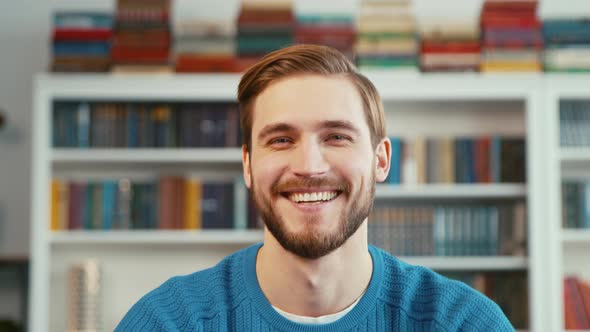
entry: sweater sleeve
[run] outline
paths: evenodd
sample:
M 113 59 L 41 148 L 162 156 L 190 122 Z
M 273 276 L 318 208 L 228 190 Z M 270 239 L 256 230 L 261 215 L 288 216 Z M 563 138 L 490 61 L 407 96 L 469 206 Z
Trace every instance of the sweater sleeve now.
M 482 294 L 461 283 L 454 281 L 450 281 L 453 286 L 448 289 L 447 299 L 453 299 L 445 303 L 446 309 L 443 315 L 439 317 L 438 323 L 445 325 L 443 329 L 447 331 L 477 332 L 482 331 L 509 332 L 515 331 L 515 329 L 497 304 Z

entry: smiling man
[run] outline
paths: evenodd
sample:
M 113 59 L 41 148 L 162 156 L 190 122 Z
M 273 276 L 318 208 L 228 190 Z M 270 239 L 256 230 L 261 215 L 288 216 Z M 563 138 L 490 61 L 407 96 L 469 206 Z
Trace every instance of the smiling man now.
M 299 45 L 283 49 L 267 55 L 243 75 L 238 92 L 244 138 L 243 155 L 244 177 L 265 225 L 263 244 L 254 245 L 229 256 L 213 268 L 169 280 L 136 303 L 119 324 L 116 331 L 514 331 L 497 305 L 464 284 L 447 279 L 425 268 L 404 263 L 367 242 L 368 216 L 372 208 L 376 182 L 384 181 L 389 171 L 390 143 L 386 136 L 383 106 L 375 87 L 338 51 L 324 46 Z

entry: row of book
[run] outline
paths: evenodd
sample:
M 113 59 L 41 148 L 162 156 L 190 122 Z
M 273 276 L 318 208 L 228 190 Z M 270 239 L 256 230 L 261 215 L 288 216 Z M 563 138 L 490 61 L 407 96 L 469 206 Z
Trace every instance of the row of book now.
M 498 305 L 516 330 L 527 330 L 529 326 L 529 312 L 528 291 L 529 287 L 526 273 L 518 271 L 502 272 L 459 272 L 439 271 L 440 273 L 449 278 L 463 282 L 490 298 Z
M 565 321 L 565 328 L 568 330 L 586 330 L 590 329 L 590 283 L 587 281 L 573 276 L 569 276 L 564 279 L 564 291 Z
M 524 138 L 516 137 L 483 136 L 471 138 L 464 137 L 456 138 L 435 138 L 417 137 L 410 139 L 404 139 L 397 137 L 391 137 L 392 148 L 391 159 L 391 168 L 386 182 L 396 184 L 447 183 L 526 183 L 526 144 Z
M 526 249 L 526 208 L 524 202 L 514 202 L 491 205 L 471 204 L 424 205 L 377 205 L 369 218 L 369 241 L 395 255 L 406 256 L 471 256 L 494 255 L 525 255 Z
M 235 147 L 240 146 L 239 116 L 236 103 L 163 103 L 159 104 L 143 103 L 117 103 L 56 101 L 54 105 L 52 123 L 53 147 L 81 148 L 100 147 L 125 147 L 129 148 L 154 147 Z
M 562 183 L 562 226 L 565 228 L 583 228 L 590 229 L 590 180 L 582 181 L 573 181 L 569 180 Z
M 55 71 L 123 71 L 241 72 L 265 53 L 296 43 L 319 44 L 335 47 L 357 63 L 362 68 L 378 68 L 431 71 L 543 71 L 577 71 L 590 69 L 590 24 L 582 19 L 550 19 L 543 22 L 537 17 L 538 2 L 533 0 L 517 0 L 507 1 L 485 0 L 478 18 L 443 20 L 430 19 L 418 25 L 409 0 L 387 2 L 376 0 L 362 0 L 357 17 L 351 13 L 344 13 L 334 4 L 332 10 L 296 10 L 292 0 L 242 0 L 237 18 L 217 21 L 187 17 L 174 22 L 170 16 L 170 0 L 116 0 L 116 13 L 92 12 L 58 12 L 54 14 L 53 53 L 54 57 L 51 68 Z
M 79 180 L 53 179 L 51 185 L 51 207 L 50 230 L 111 230 L 148 229 L 239 229 L 256 228 L 260 226 L 253 204 L 249 199 L 245 186 L 237 179 L 204 179 L 193 176 L 182 177 L 178 176 L 163 176 L 156 180 L 123 178 L 103 180 Z
M 560 139 L 560 145 L 565 147 L 572 146 L 590 146 L 590 101 L 580 100 L 568 100 L 564 101 L 560 101 L 559 119 Z

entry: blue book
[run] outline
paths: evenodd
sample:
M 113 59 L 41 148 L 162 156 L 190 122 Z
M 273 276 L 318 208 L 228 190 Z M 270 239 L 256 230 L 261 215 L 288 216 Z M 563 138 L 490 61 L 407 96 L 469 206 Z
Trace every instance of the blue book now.
M 221 207 L 221 203 L 219 197 L 220 192 L 219 189 L 219 183 L 204 182 L 202 186 L 202 190 L 201 211 L 202 216 L 201 218 L 202 222 L 201 224 L 203 229 L 214 229 L 219 228 L 218 226 L 220 222 L 219 217 Z
M 581 184 L 581 188 L 580 192 L 581 204 L 583 210 L 581 214 L 580 223 L 581 228 L 590 229 L 590 182 L 586 182 Z
M 395 184 L 401 184 L 401 175 L 402 153 L 402 142 L 401 138 L 397 137 L 390 137 L 391 143 L 391 158 L 390 171 L 388 177 L 388 183 Z
M 102 230 L 109 230 L 113 228 L 113 222 L 115 215 L 117 189 L 117 182 L 109 180 L 102 183 Z
M 476 145 L 474 139 L 469 138 L 465 140 L 464 145 L 465 161 L 465 177 L 467 183 L 477 183 L 475 164 L 475 151 Z
M 56 12 L 53 16 L 53 23 L 55 28 L 85 28 L 89 29 L 96 28 L 111 28 L 113 25 L 113 19 L 112 14 L 94 11 L 65 11 L 63 12 Z
M 74 56 L 78 55 L 85 56 L 110 56 L 110 42 L 81 42 L 61 41 L 59 42 L 53 42 L 53 54 L 56 56 Z
M 139 146 L 138 135 L 138 113 L 137 109 L 135 105 L 129 105 L 127 108 L 127 119 L 126 123 L 127 129 L 126 127 L 127 137 L 127 147 L 132 147 L 134 148 Z

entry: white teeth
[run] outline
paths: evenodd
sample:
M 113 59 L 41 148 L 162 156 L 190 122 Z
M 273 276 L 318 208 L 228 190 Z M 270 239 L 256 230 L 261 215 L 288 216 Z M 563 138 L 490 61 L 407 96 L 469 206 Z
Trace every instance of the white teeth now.
M 296 193 L 289 195 L 289 199 L 295 202 L 309 202 L 324 201 L 328 201 L 333 199 L 337 196 L 337 192 L 316 192 L 314 193 Z

